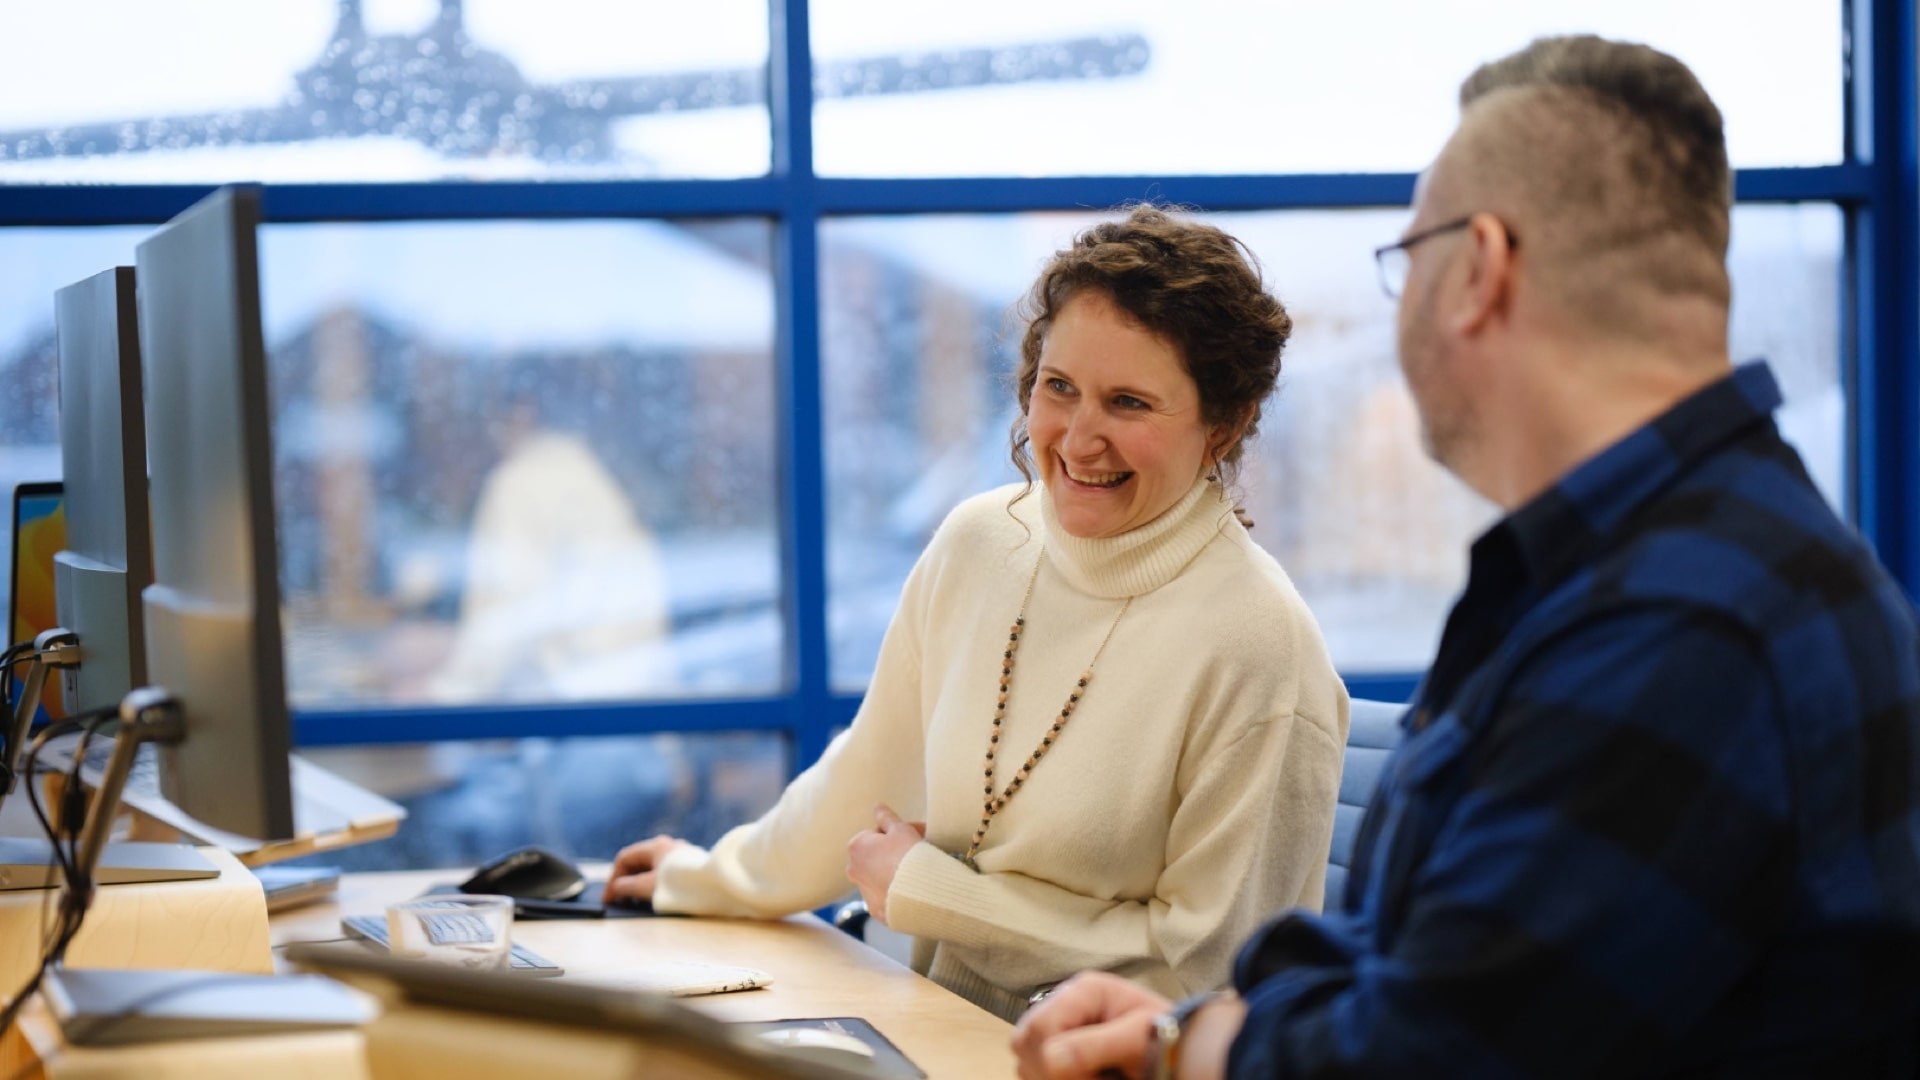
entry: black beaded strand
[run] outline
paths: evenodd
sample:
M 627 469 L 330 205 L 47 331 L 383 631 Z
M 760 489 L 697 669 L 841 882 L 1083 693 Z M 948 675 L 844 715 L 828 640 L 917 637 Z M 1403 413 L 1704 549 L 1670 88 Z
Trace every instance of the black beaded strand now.
M 1024 616 L 1040 569 L 1038 561 L 1023 598 L 1019 614 L 1010 629 L 1008 643 L 1003 655 L 998 693 L 985 757 L 982 819 L 961 862 L 977 871 L 975 858 L 994 817 L 1019 790 L 1067 724 L 1091 681 L 1094 666 L 1131 602 L 1131 596 L 1125 600 L 1057 717 L 1003 791 L 996 795 L 994 787 L 997 751 L 1008 705 L 1015 659 L 1025 621 Z

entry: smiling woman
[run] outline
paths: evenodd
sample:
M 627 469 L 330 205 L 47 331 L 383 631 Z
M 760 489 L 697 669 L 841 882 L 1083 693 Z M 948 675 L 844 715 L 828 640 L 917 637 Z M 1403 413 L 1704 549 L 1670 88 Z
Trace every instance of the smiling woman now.
M 1293 327 L 1285 308 L 1267 292 L 1246 248 L 1224 232 L 1151 207 L 1139 207 L 1124 221 L 1092 227 L 1047 266 L 1024 302 L 1027 325 L 1015 382 L 1022 412 L 1013 429 L 1013 463 L 1031 482 L 1035 459 L 1063 530 L 1079 538 L 1112 536 L 1157 519 L 1208 473 L 1231 489 L 1247 437 L 1257 432 L 1262 404 L 1277 384 L 1281 350 Z
M 621 850 L 607 894 L 675 913 L 775 917 L 830 902 L 853 880 L 876 918 L 916 939 L 914 966 L 984 1008 L 1012 1018 L 1036 992 L 1088 965 L 1119 972 L 1173 996 L 1221 983 L 1237 940 L 1273 910 L 1320 905 L 1348 705 L 1313 619 L 1279 565 L 1251 541 L 1227 493 L 1241 449 L 1276 381 L 1290 320 L 1236 240 L 1187 216 L 1144 207 L 1086 231 L 1053 257 L 1031 294 L 1012 449 L 1029 480 L 972 496 L 948 516 L 910 574 L 856 720 L 759 820 L 732 830 L 708 851 L 662 835 Z
M 1037 388 L 1028 405 L 1028 430 L 1058 519 L 1067 533 L 1084 538 L 1111 536 L 1153 521 L 1179 500 L 1209 465 L 1209 444 L 1231 435 L 1211 428 L 1202 420 L 1198 388 L 1186 373 L 1177 347 L 1136 323 L 1101 292 L 1088 292 L 1071 300 L 1056 318 L 1043 352 Z

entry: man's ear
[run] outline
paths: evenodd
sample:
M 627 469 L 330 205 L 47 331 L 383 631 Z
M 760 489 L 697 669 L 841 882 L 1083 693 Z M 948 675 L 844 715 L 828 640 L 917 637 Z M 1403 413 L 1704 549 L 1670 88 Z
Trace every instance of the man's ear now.
M 1506 224 L 1491 213 L 1474 214 L 1469 224 L 1467 242 L 1470 246 L 1467 279 L 1450 321 L 1458 334 L 1471 335 L 1486 329 L 1494 320 L 1504 319 L 1510 306 L 1517 268 L 1515 257 L 1516 246 Z

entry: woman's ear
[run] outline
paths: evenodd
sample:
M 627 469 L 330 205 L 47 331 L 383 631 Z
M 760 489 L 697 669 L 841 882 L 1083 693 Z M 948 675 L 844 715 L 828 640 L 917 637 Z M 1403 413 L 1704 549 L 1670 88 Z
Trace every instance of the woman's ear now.
M 1236 417 L 1213 428 L 1209 435 L 1208 459 L 1211 473 L 1230 455 L 1241 440 L 1252 419 L 1252 411 L 1250 407 L 1244 410 Z

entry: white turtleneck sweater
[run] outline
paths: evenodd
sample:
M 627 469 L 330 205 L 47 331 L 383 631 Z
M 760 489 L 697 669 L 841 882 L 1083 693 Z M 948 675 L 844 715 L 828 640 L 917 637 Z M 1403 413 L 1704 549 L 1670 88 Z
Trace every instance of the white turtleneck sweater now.
M 1237 945 L 1269 916 L 1290 907 L 1319 908 L 1347 726 L 1347 698 L 1313 619 L 1280 566 L 1248 537 L 1217 484 L 1202 481 L 1157 520 L 1116 537 L 1083 540 L 1060 530 L 1044 490 L 1011 486 L 968 499 L 947 518 L 910 575 L 856 719 L 760 820 L 731 830 L 712 849 L 678 848 L 661 865 L 653 904 L 666 912 L 772 917 L 816 907 L 847 893 L 847 840 L 872 826 L 877 802 L 926 825 L 926 837 L 900 864 L 885 901 L 889 925 L 916 938 L 915 968 L 987 1009 L 1012 1019 L 1033 990 L 1090 967 L 1118 972 L 1174 999 L 1225 983 Z M 985 757 L 1007 637 L 1030 579 L 1034 581 L 997 754 L 996 789 L 1004 786 L 1050 726 L 1111 625 L 1113 631 L 1071 720 L 1018 792 L 994 817 L 972 870 L 959 861 L 981 819 Z

